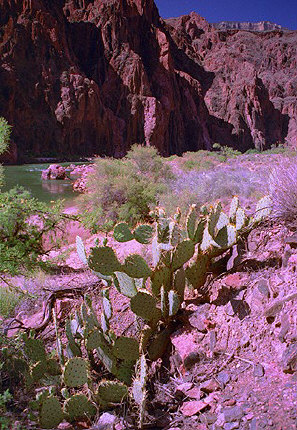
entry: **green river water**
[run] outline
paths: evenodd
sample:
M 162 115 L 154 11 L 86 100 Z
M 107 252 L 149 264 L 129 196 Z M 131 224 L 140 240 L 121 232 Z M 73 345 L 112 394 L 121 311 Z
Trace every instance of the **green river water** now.
M 5 183 L 3 191 L 6 191 L 17 185 L 22 186 L 31 192 L 32 195 L 42 201 L 47 203 L 55 201 L 59 199 L 64 199 L 67 206 L 71 206 L 78 193 L 73 191 L 72 188 L 73 180 L 49 180 L 41 181 L 41 171 L 45 169 L 51 164 L 46 164 L 31 164 L 11 166 L 4 166 Z M 69 163 L 58 163 L 68 167 Z M 85 164 L 87 163 L 70 163 L 72 164 Z

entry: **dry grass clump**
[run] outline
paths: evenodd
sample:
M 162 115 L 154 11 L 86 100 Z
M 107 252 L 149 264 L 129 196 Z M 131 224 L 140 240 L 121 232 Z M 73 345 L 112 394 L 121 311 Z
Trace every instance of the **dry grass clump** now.
M 276 167 L 272 170 L 269 179 L 269 190 L 272 201 L 272 216 L 285 221 L 293 221 L 297 219 L 297 170 L 296 159 Z

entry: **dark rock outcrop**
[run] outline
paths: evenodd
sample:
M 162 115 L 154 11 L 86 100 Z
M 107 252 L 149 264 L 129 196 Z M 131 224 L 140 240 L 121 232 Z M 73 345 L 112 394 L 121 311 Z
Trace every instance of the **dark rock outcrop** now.
M 256 146 L 262 148 L 281 143 L 296 144 L 297 125 L 296 94 L 296 32 L 271 31 L 260 33 L 236 30 L 218 31 L 197 14 L 164 21 L 159 15 L 153 0 L 0 0 L 0 112 L 13 126 L 13 138 L 17 146 L 18 160 L 22 161 L 31 156 L 52 156 L 63 157 L 96 155 L 123 156 L 133 143 L 143 143 L 156 146 L 164 156 L 189 150 L 209 149 L 214 142 L 246 149 Z
M 165 155 L 203 148 L 210 148 L 212 142 L 208 132 L 209 114 L 204 102 L 204 96 L 212 81 L 212 74 L 205 71 L 196 59 L 187 57 L 174 43 L 152 0 L 85 0 L 81 1 L 43 0 L 0 0 L 0 16 L 2 33 L 0 75 L 0 115 L 4 115 L 13 126 L 13 135 L 18 147 L 19 159 L 28 153 L 39 155 L 105 155 L 122 156 L 133 143 L 140 142 L 154 145 Z

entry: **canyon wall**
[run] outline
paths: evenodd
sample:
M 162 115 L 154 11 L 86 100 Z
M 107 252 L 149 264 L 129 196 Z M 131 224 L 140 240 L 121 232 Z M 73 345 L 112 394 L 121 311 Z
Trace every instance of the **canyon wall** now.
M 266 148 L 273 144 L 288 142 L 293 145 L 296 139 L 296 32 L 285 32 L 278 30 L 258 34 L 237 30 L 218 31 L 197 14 L 164 21 L 152 0 L 0 0 L 0 116 L 4 116 L 13 126 L 13 144 L 10 161 L 21 162 L 34 157 L 71 157 L 95 155 L 122 157 L 134 142 L 156 146 L 163 155 L 177 154 L 200 149 L 210 149 L 214 141 L 244 150 L 253 147 Z

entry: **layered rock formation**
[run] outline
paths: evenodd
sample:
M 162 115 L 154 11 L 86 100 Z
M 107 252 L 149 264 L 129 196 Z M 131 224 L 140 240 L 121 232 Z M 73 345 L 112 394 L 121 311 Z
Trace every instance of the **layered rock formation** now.
M 297 119 L 296 106 L 296 32 L 275 31 L 259 33 L 235 30 L 218 31 L 197 14 L 165 21 L 160 18 L 153 0 L 0 0 L 0 116 L 4 116 L 13 126 L 13 139 L 17 145 L 19 162 L 30 156 L 57 156 L 102 155 L 123 156 L 134 142 L 155 145 L 163 155 L 180 154 L 187 150 L 209 149 L 214 142 L 245 149 L 256 146 L 262 148 L 287 141 L 293 145 L 296 138 Z
M 283 30 L 287 30 L 289 29 L 283 27 L 280 25 L 273 23 L 269 21 L 251 22 L 245 22 L 227 21 L 223 21 L 221 22 L 212 24 L 216 29 L 221 30 L 228 30 L 233 29 L 251 31 L 264 31 Z

